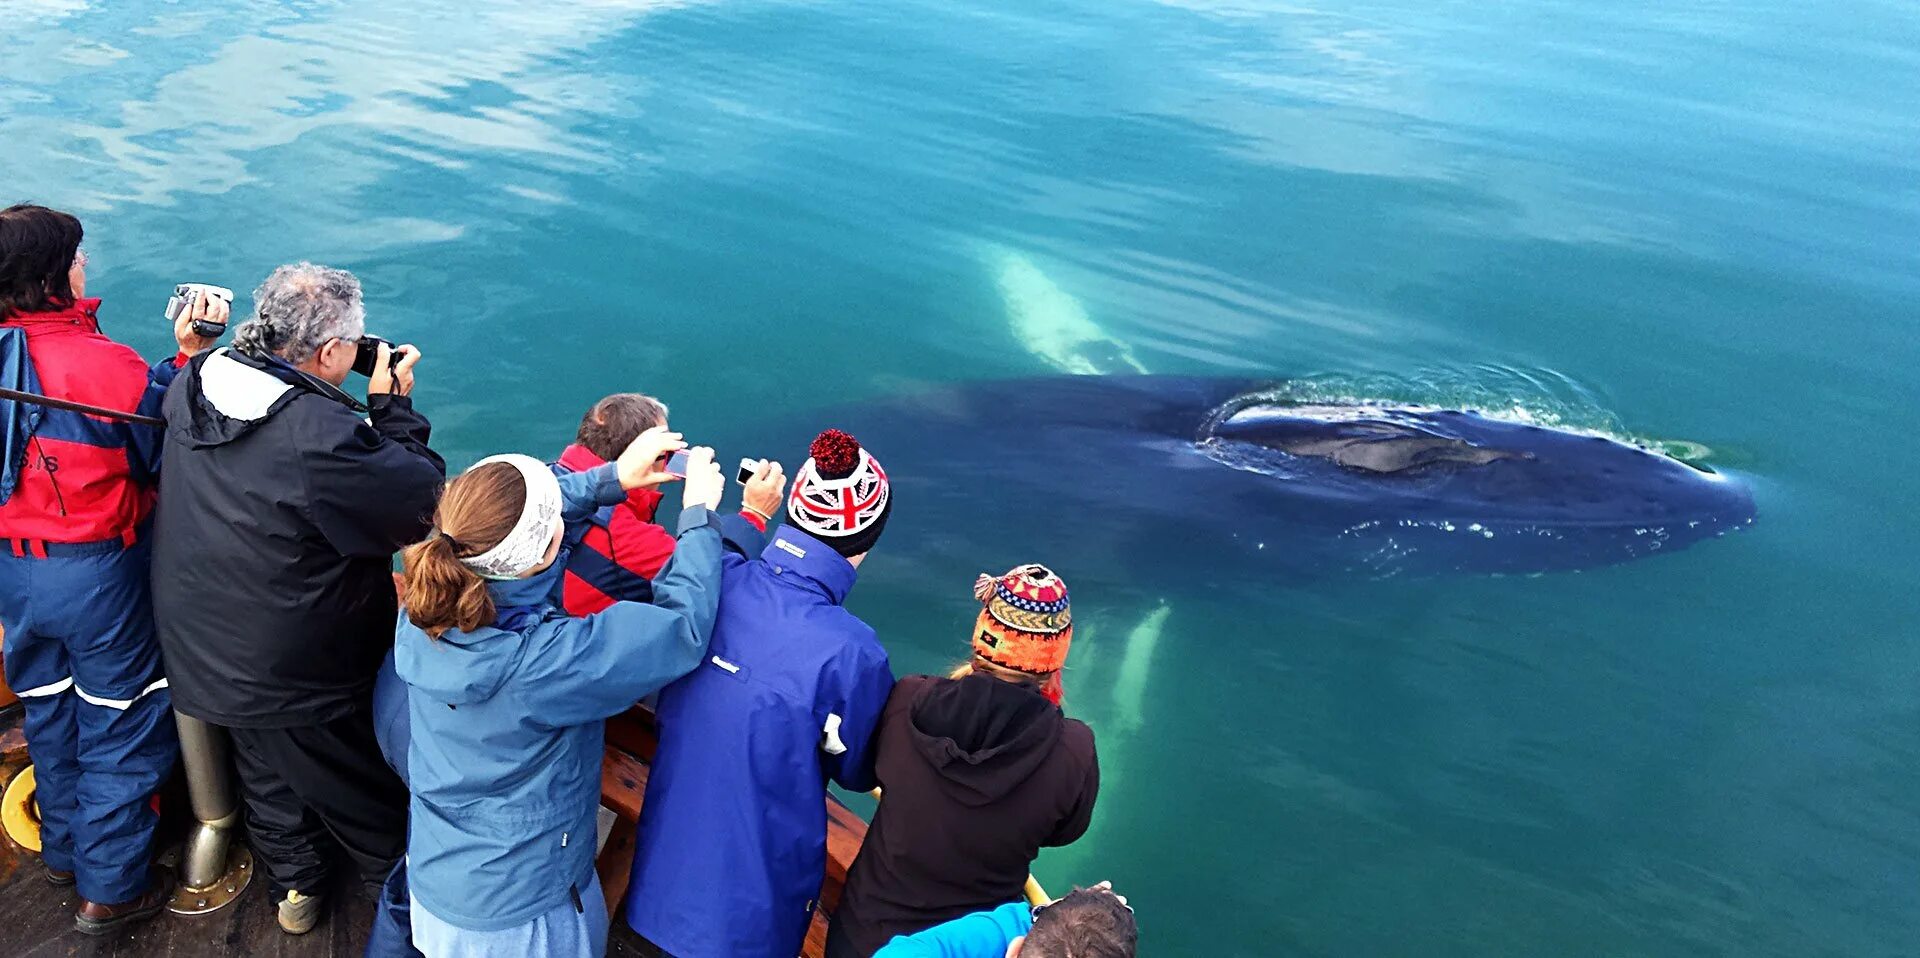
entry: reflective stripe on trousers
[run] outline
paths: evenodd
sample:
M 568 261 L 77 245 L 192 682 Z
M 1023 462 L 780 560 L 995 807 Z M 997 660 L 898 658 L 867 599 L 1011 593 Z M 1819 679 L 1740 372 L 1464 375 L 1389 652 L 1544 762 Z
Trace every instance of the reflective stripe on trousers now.
M 35 764 L 44 860 L 50 867 L 75 872 L 79 895 L 91 901 L 113 904 L 139 897 L 149 886 L 148 867 L 157 817 L 151 799 L 172 769 L 177 753 L 170 694 L 161 669 L 148 588 L 148 548 L 143 544 L 105 554 L 43 558 L 15 557 L 0 549 L 0 612 L 7 684 L 22 698 L 29 755 Z
M 42 697 L 57 694 L 72 687 L 82 700 L 94 705 L 125 711 L 141 698 L 154 692 L 168 687 L 168 682 L 164 677 L 153 682 L 130 699 L 114 699 L 91 695 L 84 690 L 77 687 L 72 677 L 67 677 L 57 682 L 27 690 L 16 692 L 17 697 L 25 698 Z

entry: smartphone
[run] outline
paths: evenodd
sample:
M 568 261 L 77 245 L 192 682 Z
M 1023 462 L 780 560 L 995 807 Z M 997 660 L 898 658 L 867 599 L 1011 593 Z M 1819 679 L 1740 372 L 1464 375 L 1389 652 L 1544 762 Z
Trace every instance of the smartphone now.
M 751 458 L 743 458 L 740 463 L 736 478 L 738 483 L 744 485 L 751 481 L 760 469 L 763 461 Z
M 684 479 L 687 473 L 687 465 L 689 454 L 685 449 L 673 453 L 669 456 L 663 471 L 673 476 Z

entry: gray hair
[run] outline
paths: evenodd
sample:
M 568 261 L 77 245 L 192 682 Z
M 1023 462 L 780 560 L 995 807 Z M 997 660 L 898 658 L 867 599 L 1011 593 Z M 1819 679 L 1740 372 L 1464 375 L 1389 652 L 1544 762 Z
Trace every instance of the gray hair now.
M 360 282 L 350 272 L 304 262 L 280 266 L 253 292 L 254 315 L 236 329 L 234 348 L 258 355 L 274 354 L 296 365 L 310 360 L 329 339 L 356 340 L 365 333 L 365 313 Z

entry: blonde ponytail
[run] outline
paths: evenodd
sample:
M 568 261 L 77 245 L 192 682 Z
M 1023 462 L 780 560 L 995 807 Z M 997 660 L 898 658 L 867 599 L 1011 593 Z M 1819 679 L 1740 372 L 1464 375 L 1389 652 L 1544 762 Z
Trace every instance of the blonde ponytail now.
M 470 632 L 494 622 L 496 612 L 485 581 L 459 561 L 453 538 L 436 533 L 432 538 L 407 548 L 404 553 L 407 613 L 411 622 L 436 640 L 451 628 Z
M 470 632 L 493 623 L 498 615 L 485 581 L 460 560 L 489 551 L 511 532 L 526 502 L 525 484 L 516 468 L 507 462 L 492 462 L 472 469 L 447 483 L 435 514 L 436 532 L 426 540 L 408 547 L 403 553 L 406 612 L 410 621 L 435 640 L 451 629 Z

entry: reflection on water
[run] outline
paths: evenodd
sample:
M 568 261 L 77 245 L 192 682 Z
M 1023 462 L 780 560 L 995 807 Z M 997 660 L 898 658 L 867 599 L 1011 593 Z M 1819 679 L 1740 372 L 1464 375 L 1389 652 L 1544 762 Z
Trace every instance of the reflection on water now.
M 963 650 L 973 572 L 1041 559 L 1073 582 L 1081 634 L 1068 678 L 1068 707 L 1097 728 L 1108 786 L 1090 839 L 1039 863 L 1052 888 L 1111 878 L 1135 900 L 1153 955 L 1855 955 L 1907 953 L 1920 930 L 1920 778 L 1911 489 L 1920 451 L 1882 423 L 1912 393 L 1920 343 L 1907 320 L 1920 293 L 1920 20 L 1897 3 L 1419 5 L 1180 0 L 1031 4 L 726 2 L 121 3 L 11 0 L 0 77 L 0 186 L 84 214 L 109 328 L 153 354 L 167 340 L 157 314 L 173 281 L 204 280 L 246 290 L 278 262 L 315 258 L 361 274 L 374 330 L 424 345 L 419 402 L 456 465 L 505 448 L 552 454 L 591 399 L 622 388 L 658 392 L 690 435 L 718 435 L 956 380 L 1146 371 L 1274 378 L 1304 401 L 1366 398 L 1456 406 L 1649 442 L 1683 436 L 1753 481 L 1766 520 L 1744 535 L 1614 569 L 1522 579 L 1264 581 L 1204 556 L 1153 582 L 1128 579 L 1095 550 L 1136 543 L 1127 509 L 1063 516 L 940 569 L 877 551 L 852 599 L 906 669 L 941 669 Z M 1009 509 L 987 465 L 955 461 L 939 476 L 987 518 Z M 1137 508 L 1214 510 L 1170 484 Z M 794 458 L 806 436 L 782 448 L 723 451 Z
M 528 152 L 561 169 L 588 169 L 606 160 L 607 145 L 573 132 L 566 121 L 581 109 L 597 109 L 625 91 L 597 80 L 592 69 L 565 69 L 566 54 L 627 27 L 647 14 L 686 5 L 674 0 L 603 0 L 534 10 L 518 4 L 404 5 L 341 2 L 324 8 L 325 18 L 261 22 L 257 8 L 162 17 L 151 24 L 116 25 L 171 42 L 153 47 L 176 54 L 137 70 L 156 79 L 116 101 L 87 84 L 84 113 L 11 116 L 4 132 L 12 140 L 73 143 L 72 151 L 49 151 L 22 164 L 23 187 L 75 194 L 68 205 L 93 210 L 118 202 L 163 203 L 180 193 L 220 193 L 260 179 L 247 165 L 249 155 L 346 125 L 373 131 L 384 151 L 399 158 L 459 168 L 466 152 Z M 107 66 L 131 54 L 98 41 L 49 35 L 38 46 L 59 46 L 61 61 L 82 68 Z M 389 167 L 376 156 L 307 170 L 335 190 L 373 182 Z M 35 5 L 82 37 L 126 15 L 77 3 Z M 45 79 L 44 64 L 10 57 L 13 84 Z M 465 110 L 448 110 L 443 104 L 456 95 L 471 102 Z M 423 236 L 404 231 L 397 241 L 446 239 L 430 232 Z M 515 77 L 538 65 L 542 76 L 516 83 Z M 83 69 L 64 79 L 73 84 L 88 74 Z

